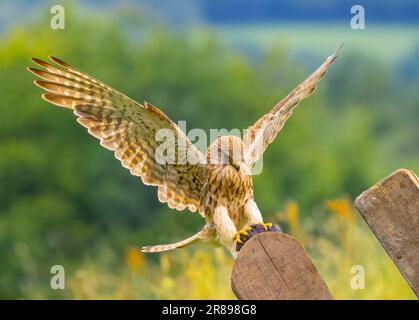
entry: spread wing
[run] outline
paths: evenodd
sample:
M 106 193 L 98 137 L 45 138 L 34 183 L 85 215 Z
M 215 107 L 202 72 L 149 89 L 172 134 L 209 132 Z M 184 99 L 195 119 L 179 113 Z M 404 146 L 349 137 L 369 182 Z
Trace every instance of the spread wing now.
M 187 208 L 192 212 L 196 211 L 199 205 L 204 156 L 191 142 L 180 128 L 174 123 L 161 111 L 149 103 L 139 104 L 116 90 L 54 57 L 49 57 L 55 64 L 48 63 L 32 57 L 33 62 L 44 69 L 27 68 L 43 80 L 35 80 L 35 84 L 48 91 L 41 96 L 46 100 L 56 105 L 72 109 L 79 123 L 88 129 L 89 133 L 101 140 L 101 145 L 115 152 L 115 157 L 120 160 L 123 166 L 130 170 L 131 174 L 141 177 L 142 181 L 148 185 L 158 186 L 158 197 L 161 202 L 166 202 L 170 208 L 181 210 Z M 163 142 L 170 138 L 168 134 L 172 134 L 172 145 L 159 152 L 166 152 L 165 158 L 157 156 Z M 156 132 L 162 132 L 161 138 L 156 139 Z
M 272 110 L 261 118 L 252 126 L 248 129 L 244 138 L 244 157 L 246 162 L 250 165 L 254 164 L 261 156 L 268 146 L 275 138 L 277 134 L 282 128 L 287 120 L 291 115 L 294 108 L 299 102 L 307 97 L 315 90 L 317 85 L 327 71 L 329 67 L 335 60 L 342 45 L 329 57 L 328 57 L 324 63 L 314 72 L 293 90 L 275 106 Z

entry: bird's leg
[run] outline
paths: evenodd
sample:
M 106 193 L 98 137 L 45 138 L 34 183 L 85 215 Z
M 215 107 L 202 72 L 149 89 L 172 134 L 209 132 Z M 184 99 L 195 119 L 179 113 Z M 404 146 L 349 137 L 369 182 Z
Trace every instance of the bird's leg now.
M 245 243 L 241 239 L 244 238 L 248 237 L 248 232 L 249 232 L 253 229 L 249 226 L 256 224 L 263 224 L 263 218 L 256 204 L 253 200 L 248 200 L 245 204 L 245 205 L 243 209 L 243 215 L 245 223 L 244 224 L 244 228 L 238 232 L 237 231 L 236 237 L 236 239 L 237 247 Z
M 261 213 L 253 199 L 246 201 L 244 207 L 243 214 L 246 221 L 245 226 L 247 226 L 236 234 L 236 250 L 239 251 L 246 241 L 250 239 L 254 235 L 258 233 L 269 231 L 282 231 L 278 225 L 270 223 L 264 223 Z
M 263 218 L 261 213 L 257 206 L 257 205 L 253 199 L 249 199 L 245 204 L 244 207 L 244 211 L 243 213 L 246 221 L 246 225 L 249 226 L 253 224 L 263 224 Z
M 224 206 L 220 206 L 215 208 L 213 217 L 213 221 L 216 227 L 217 238 L 220 243 L 228 249 L 229 249 L 234 258 L 236 258 L 237 254 L 235 243 L 235 236 L 237 232 L 236 228 L 228 213 L 228 211 Z

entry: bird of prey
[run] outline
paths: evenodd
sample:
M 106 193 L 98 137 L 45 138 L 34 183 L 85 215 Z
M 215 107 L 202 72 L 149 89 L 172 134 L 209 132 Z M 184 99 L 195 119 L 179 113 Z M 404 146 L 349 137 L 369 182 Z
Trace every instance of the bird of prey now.
M 73 110 L 78 122 L 88 129 L 89 133 L 99 139 L 102 146 L 113 151 L 124 167 L 130 170 L 132 175 L 139 176 L 146 185 L 157 186 L 158 199 L 170 207 L 181 211 L 188 208 L 191 212 L 198 211 L 205 219 L 206 223 L 201 231 L 186 239 L 175 243 L 142 247 L 142 252 L 160 252 L 180 248 L 195 242 L 211 240 L 226 247 L 235 258 L 242 245 L 254 234 L 265 231 L 279 231 L 278 227 L 269 223 L 265 223 L 254 199 L 251 168 L 274 139 L 299 102 L 310 95 L 336 58 L 340 46 L 323 64 L 284 98 L 275 105 L 273 109 L 258 120 L 253 126 L 249 127 L 243 139 L 230 135 L 222 136 L 212 142 L 204 155 L 189 139 L 184 132 L 159 109 L 148 102 L 139 103 L 98 80 L 55 57 L 49 56 L 52 64 L 36 58 L 31 60 L 43 69 L 31 68 L 27 69 L 42 79 L 33 82 L 47 92 L 42 94 L 42 98 L 55 105 Z M 171 156 L 172 161 L 156 159 L 160 143 L 155 135 L 161 130 L 167 130 L 173 133 L 175 138 Z

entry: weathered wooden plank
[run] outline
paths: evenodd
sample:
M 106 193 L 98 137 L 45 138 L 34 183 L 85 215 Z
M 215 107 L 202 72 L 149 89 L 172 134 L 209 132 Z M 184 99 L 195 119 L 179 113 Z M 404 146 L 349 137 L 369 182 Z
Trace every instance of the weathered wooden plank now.
M 419 179 L 413 172 L 406 169 L 399 169 L 357 197 L 355 205 L 378 239 L 398 268 L 417 296 L 419 297 Z
M 232 276 L 232 289 L 236 296 L 240 299 L 293 300 L 302 299 L 306 300 L 327 299 L 333 299 L 326 284 L 322 278 L 305 250 L 297 240 L 286 234 L 277 232 L 265 232 L 252 237 L 241 249 L 233 267 Z

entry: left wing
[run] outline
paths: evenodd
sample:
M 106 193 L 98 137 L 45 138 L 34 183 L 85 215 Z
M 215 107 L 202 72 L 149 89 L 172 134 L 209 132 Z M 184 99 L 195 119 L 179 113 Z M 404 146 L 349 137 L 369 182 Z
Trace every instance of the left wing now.
M 332 55 L 328 57 L 324 63 L 314 72 L 293 90 L 284 98 L 268 113 L 261 118 L 252 126 L 248 129 L 244 139 L 244 159 L 249 166 L 253 165 L 261 156 L 264 152 L 269 144 L 274 140 L 277 134 L 283 127 L 287 119 L 291 116 L 293 109 L 297 106 L 299 102 L 307 97 L 315 90 L 318 83 L 326 73 L 329 67 L 336 59 L 339 51 L 343 45 L 342 43 Z

